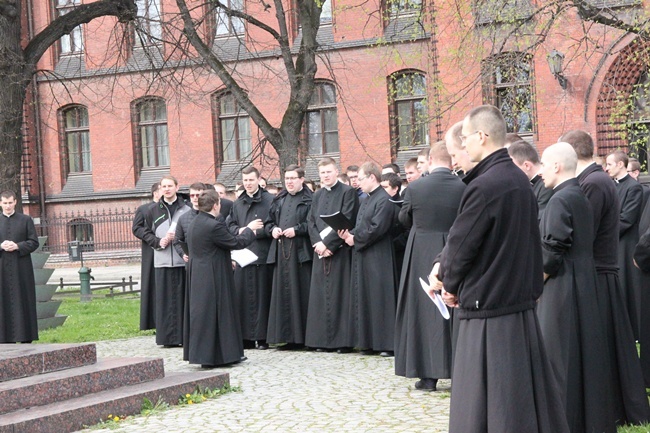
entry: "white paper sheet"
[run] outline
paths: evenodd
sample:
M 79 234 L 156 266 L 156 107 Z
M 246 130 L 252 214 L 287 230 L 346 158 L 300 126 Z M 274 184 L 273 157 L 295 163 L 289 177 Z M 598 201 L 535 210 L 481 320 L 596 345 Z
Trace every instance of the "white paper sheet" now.
M 450 313 L 441 296 L 438 292 L 434 292 L 433 297 L 429 292 L 430 287 L 428 283 L 421 278 L 419 278 L 420 283 L 422 288 L 425 292 L 434 303 L 440 312 L 443 317 L 448 320 L 450 317 Z
M 250 250 L 246 248 L 238 250 L 231 250 L 231 259 L 238 263 L 242 268 L 254 262 L 258 259 L 258 256 Z

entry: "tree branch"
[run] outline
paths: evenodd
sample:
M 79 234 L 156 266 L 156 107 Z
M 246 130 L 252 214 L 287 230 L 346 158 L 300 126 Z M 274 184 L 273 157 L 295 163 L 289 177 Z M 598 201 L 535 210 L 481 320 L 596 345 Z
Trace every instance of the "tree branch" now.
M 137 12 L 137 7 L 134 0 L 100 0 L 92 3 L 77 6 L 67 14 L 58 17 L 53 21 L 33 38 L 24 49 L 24 55 L 28 71 L 33 71 L 36 64 L 48 48 L 62 37 L 72 32 L 74 28 L 82 24 L 87 23 L 96 18 L 104 16 L 116 16 L 120 22 L 127 22 L 135 19 Z

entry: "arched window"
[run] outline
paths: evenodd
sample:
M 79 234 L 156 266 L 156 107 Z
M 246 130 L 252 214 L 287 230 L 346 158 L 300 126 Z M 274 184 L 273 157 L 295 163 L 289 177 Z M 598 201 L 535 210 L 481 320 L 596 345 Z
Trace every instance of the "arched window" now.
M 228 92 L 221 92 L 214 95 L 212 100 L 213 112 L 213 123 L 215 143 L 215 158 L 218 163 L 224 162 L 237 161 L 249 157 L 252 151 L 251 140 L 250 119 L 248 115 L 239 104 L 233 95 Z
M 634 103 L 632 115 L 627 125 L 628 133 L 628 152 L 631 157 L 637 158 L 641 166 L 641 171 L 648 171 L 648 152 L 650 148 L 650 77 L 647 71 L 641 75 L 638 82 L 634 87 L 632 99 L 633 98 Z
M 412 147 L 429 145 L 429 122 L 427 100 L 426 78 L 422 73 L 411 71 L 400 71 L 390 76 L 388 85 L 389 93 L 390 111 L 391 141 L 395 150 L 404 150 Z
M 69 34 L 62 36 L 59 41 L 61 54 L 77 54 L 83 52 L 82 26 L 80 25 L 72 29 L 72 30 Z M 56 0 L 55 6 L 58 16 L 62 16 L 70 12 L 77 6 L 81 4 L 81 0 Z
M 169 166 L 170 162 L 167 123 L 167 114 L 165 101 L 160 98 L 148 97 L 139 100 L 133 104 L 132 114 L 134 133 L 134 149 L 136 164 L 138 169 L 154 167 Z
M 61 141 L 62 168 L 65 176 L 70 173 L 75 173 L 88 172 L 92 171 L 88 112 L 85 106 L 76 105 L 75 106 L 67 107 L 59 111 L 59 126 Z
M 134 46 L 139 47 L 162 44 L 162 28 L 161 17 L 160 0 L 136 0 L 136 4 L 138 8 L 138 14 L 136 24 L 137 30 L 134 39 Z
M 496 55 L 484 60 L 482 64 L 483 98 L 485 103 L 497 106 L 501 111 L 506 121 L 507 131 L 522 134 L 532 134 L 534 130 L 534 97 L 532 84 L 533 72 L 531 56 L 525 53 L 512 52 Z
M 94 235 L 93 224 L 88 219 L 80 218 L 71 219 L 67 224 L 68 228 L 68 242 L 75 241 L 79 241 L 83 251 L 94 251 Z
M 309 155 L 313 155 L 336 152 L 339 152 L 337 109 L 336 90 L 334 84 L 327 82 L 317 82 L 309 104 L 308 109 L 305 128 L 307 133 L 308 149 Z

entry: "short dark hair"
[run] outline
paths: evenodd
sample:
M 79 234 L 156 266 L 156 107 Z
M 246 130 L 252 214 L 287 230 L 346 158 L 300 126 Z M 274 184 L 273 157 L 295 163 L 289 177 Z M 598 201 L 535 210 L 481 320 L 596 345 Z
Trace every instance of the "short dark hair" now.
M 242 175 L 245 175 L 254 173 L 259 180 L 260 176 L 260 172 L 259 171 L 256 167 L 252 166 L 248 166 L 250 167 L 246 167 L 241 171 Z
M 204 183 L 200 182 L 195 182 L 189 186 L 189 189 L 201 191 L 208 189 Z
M 594 143 L 592 137 L 585 130 L 571 130 L 566 132 L 559 138 L 558 142 L 568 142 L 575 150 L 579 160 L 591 160 L 594 154 Z
M 416 167 L 417 165 L 417 158 L 410 158 L 409 161 L 408 159 L 404 165 L 405 169 L 408 167 Z
M 359 166 L 355 165 L 351 165 L 346 168 L 346 173 L 349 172 L 358 172 L 359 170 Z
M 539 155 L 532 145 L 527 142 L 523 140 L 513 142 L 508 149 L 508 153 L 515 162 L 520 165 L 527 161 L 531 162 L 531 163 L 536 165 L 540 163 Z
M 482 105 L 473 109 L 467 114 L 466 118 L 470 127 L 472 128 L 472 132 L 475 130 L 482 130 L 497 146 L 501 146 L 505 145 L 506 131 L 506 124 L 503 116 L 500 110 L 496 107 L 492 105 Z
M 207 212 L 211 211 L 215 204 L 219 204 L 220 200 L 219 195 L 216 190 L 211 189 L 205 191 L 199 198 L 198 203 L 198 207 L 200 211 Z
M 160 182 L 155 182 L 151 187 L 151 193 L 152 195 L 159 190 L 160 186 Z
M 430 147 L 426 147 L 418 152 L 418 156 L 423 156 L 427 158 L 429 157 L 430 151 Z
M 215 190 L 218 187 L 224 187 L 222 188 L 227 189 L 225 184 L 224 184 L 220 182 L 215 182 L 214 185 Z
M 402 181 L 398 174 L 392 173 L 386 173 L 381 175 L 381 182 L 387 181 L 390 187 L 395 188 L 400 188 L 402 185 Z
M 10 190 L 6 190 L 1 193 L 0 192 L 0 197 L 2 198 L 11 199 L 9 198 L 17 199 L 16 193 L 14 191 Z
M 299 178 L 304 178 L 305 170 L 299 166 L 295 164 L 291 164 L 285 168 L 285 175 L 286 173 L 286 172 L 295 171 Z
M 350 184 L 350 179 L 348 175 L 344 173 L 339 173 L 338 177 L 337 177 L 339 181 L 349 184 Z
M 178 181 L 174 176 L 170 175 L 166 175 L 162 177 L 160 182 L 161 184 L 163 180 L 169 180 L 173 181 L 175 185 L 178 185 Z
M 360 168 L 364 173 L 367 176 L 373 175 L 376 181 L 379 182 L 381 181 L 381 170 L 377 164 L 373 162 L 364 162 Z
M 400 173 L 400 169 L 398 165 L 394 163 L 387 163 L 389 164 L 384 164 L 382 167 L 382 169 L 391 168 L 395 174 L 399 175 Z
M 628 166 L 630 166 L 630 170 L 633 171 L 640 171 L 641 167 L 641 165 L 637 158 L 629 158 Z
M 624 151 L 620 150 L 612 151 L 609 155 L 613 156 L 616 163 L 621 162 L 623 162 L 624 167 L 627 168 L 627 167 L 629 160 L 628 156 Z
M 506 133 L 505 139 L 505 143 L 506 145 L 510 144 L 511 145 L 516 142 L 521 141 L 523 141 L 522 137 L 520 136 L 516 133 Z
M 337 167 L 337 163 L 336 162 L 333 158 L 329 157 L 324 157 L 319 161 L 317 165 L 318 167 L 322 167 L 328 165 L 333 165 L 336 167 Z

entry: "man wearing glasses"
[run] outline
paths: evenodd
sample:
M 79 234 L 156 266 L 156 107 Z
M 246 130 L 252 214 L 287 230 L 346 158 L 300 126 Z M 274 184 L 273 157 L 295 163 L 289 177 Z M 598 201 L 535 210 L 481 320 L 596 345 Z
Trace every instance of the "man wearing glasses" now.
M 269 251 L 267 263 L 274 266 L 273 279 L 267 337 L 267 343 L 287 343 L 278 349 L 282 350 L 296 350 L 304 347 L 313 253 L 307 227 L 307 219 L 311 206 L 312 192 L 304 186 L 304 170 L 296 165 L 291 165 L 286 168 L 284 177 L 286 189 L 282 190 L 274 199 L 271 205 L 269 216 L 265 223 L 265 230 L 273 238 Z

